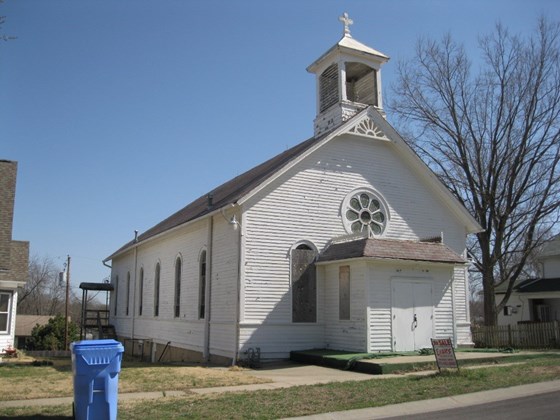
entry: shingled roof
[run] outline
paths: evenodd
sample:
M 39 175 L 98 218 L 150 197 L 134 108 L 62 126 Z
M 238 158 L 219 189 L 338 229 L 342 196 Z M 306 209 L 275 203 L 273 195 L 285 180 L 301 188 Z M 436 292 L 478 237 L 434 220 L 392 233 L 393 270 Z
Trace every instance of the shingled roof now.
M 318 258 L 318 262 L 324 262 L 366 257 L 367 258 L 399 260 L 424 261 L 441 263 L 462 264 L 467 263 L 464 259 L 448 247 L 442 243 L 406 241 L 385 239 L 364 238 L 346 242 L 334 243 L 327 247 Z
M 159 223 L 139 235 L 136 241 L 132 240 L 124 245 L 103 261 L 108 261 L 129 248 L 136 243 L 139 243 L 176 227 L 206 215 L 236 202 L 269 177 L 281 169 L 295 158 L 326 137 L 328 132 L 318 137 L 313 137 L 281 153 L 259 165 L 221 185 L 200 197 Z M 212 204 L 210 207 L 208 196 L 212 195 Z
M 321 143 L 350 125 L 354 119 L 358 119 L 368 112 L 379 126 L 380 125 L 385 133 L 391 137 L 399 138 L 403 144 L 398 150 L 405 151 L 415 158 L 415 164 L 421 165 L 421 169 L 432 173 L 429 169 L 383 117 L 379 111 L 370 106 L 347 120 L 344 124 L 324 133 L 319 136 L 310 138 L 223 184 L 208 193 L 203 195 L 183 208 L 138 236 L 136 240 L 128 242 L 103 261 L 108 261 L 137 244 L 184 224 L 236 203 L 272 176 L 280 171 L 308 150 Z M 435 177 L 429 178 L 440 185 L 445 198 L 453 200 L 458 211 L 467 218 L 472 233 L 481 229 L 477 222 L 451 194 L 447 188 Z M 209 206 L 209 194 L 213 198 Z
M 518 281 L 516 285 L 514 285 L 514 291 L 518 293 L 531 293 L 554 292 L 560 292 L 560 278 L 533 278 Z M 507 282 L 494 289 L 496 294 L 505 294 L 507 287 Z

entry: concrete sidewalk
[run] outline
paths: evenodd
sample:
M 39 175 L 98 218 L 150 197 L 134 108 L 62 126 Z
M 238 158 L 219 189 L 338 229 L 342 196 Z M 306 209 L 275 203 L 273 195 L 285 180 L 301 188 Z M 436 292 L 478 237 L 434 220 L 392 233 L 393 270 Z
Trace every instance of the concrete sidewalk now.
M 72 397 L 57 397 L 55 398 L 33 399 L 24 400 L 0 401 L 0 408 L 29 407 L 54 406 L 59 405 L 72 405 L 74 398 Z M 157 391 L 155 392 L 120 393 L 119 392 L 118 399 L 120 401 L 143 400 L 150 399 L 157 399 L 169 397 L 178 397 L 187 395 L 187 393 L 182 391 Z

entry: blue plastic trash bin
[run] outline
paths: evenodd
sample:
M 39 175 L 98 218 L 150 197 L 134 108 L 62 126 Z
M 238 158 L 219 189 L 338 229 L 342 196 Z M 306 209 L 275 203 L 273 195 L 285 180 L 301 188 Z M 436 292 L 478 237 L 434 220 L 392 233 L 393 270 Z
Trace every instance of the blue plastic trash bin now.
M 125 349 L 119 341 L 112 340 L 87 340 L 71 343 L 71 350 L 74 392 L 74 411 L 75 419 L 82 420 L 117 420 L 118 376 L 121 368 L 122 355 Z

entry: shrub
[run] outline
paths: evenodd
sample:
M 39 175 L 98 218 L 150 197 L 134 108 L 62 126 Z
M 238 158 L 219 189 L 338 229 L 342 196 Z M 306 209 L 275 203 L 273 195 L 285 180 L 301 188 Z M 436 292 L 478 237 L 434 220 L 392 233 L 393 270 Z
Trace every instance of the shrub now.
M 65 328 L 65 321 L 64 316 L 58 315 L 49 320 L 47 324 L 42 326 L 37 325 L 33 328 L 30 346 L 33 350 L 64 350 Z M 68 324 L 68 342 L 76 341 L 79 337 L 79 327 L 75 322 L 69 321 Z

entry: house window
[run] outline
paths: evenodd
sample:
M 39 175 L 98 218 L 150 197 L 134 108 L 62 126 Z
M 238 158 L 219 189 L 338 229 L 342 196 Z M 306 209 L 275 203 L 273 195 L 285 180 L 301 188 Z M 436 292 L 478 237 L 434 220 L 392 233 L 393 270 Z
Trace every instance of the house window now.
M 348 233 L 361 234 L 366 234 L 370 237 L 377 236 L 381 236 L 385 231 L 389 217 L 388 211 L 384 201 L 378 194 L 368 189 L 361 189 L 351 193 L 344 199 L 341 210 L 344 227 Z
M 206 251 L 202 251 L 201 256 L 200 254 L 199 273 L 199 319 L 204 319 L 205 317 L 206 281 L 206 268 L 207 264 L 206 259 Z
M 144 277 L 144 272 L 143 268 L 140 269 L 139 286 L 139 300 L 138 315 L 142 317 L 143 305 L 143 297 Z
M 339 269 L 339 320 L 350 320 L 350 266 L 340 266 Z
M 115 279 L 114 296 L 114 315 L 117 316 L 118 300 L 118 295 L 119 281 L 118 274 Z
M 11 293 L 4 292 L 0 292 L 0 333 L 9 333 L 9 317 L 10 313 Z
M 160 289 L 160 270 L 161 272 L 159 261 L 156 266 L 155 272 L 154 285 L 154 315 L 155 317 L 159 316 L 159 303 L 160 297 L 159 299 Z
M 180 305 L 181 283 L 181 278 L 182 264 L 181 259 L 179 256 L 176 260 L 175 269 L 175 288 L 174 311 L 174 316 L 179 318 L 180 314 Z
M 291 251 L 291 255 L 292 315 L 292 322 L 296 323 L 305 322 L 316 322 L 317 293 L 316 282 L 316 268 L 314 262 L 317 253 L 307 245 L 301 244 Z
M 130 272 L 127 272 L 126 294 L 126 316 L 130 315 L 129 314 L 130 295 Z

